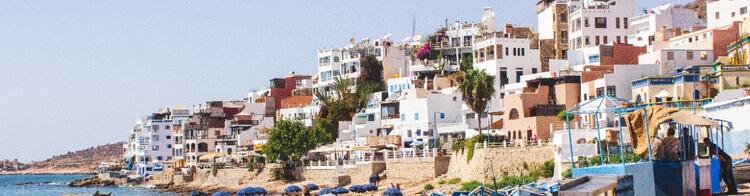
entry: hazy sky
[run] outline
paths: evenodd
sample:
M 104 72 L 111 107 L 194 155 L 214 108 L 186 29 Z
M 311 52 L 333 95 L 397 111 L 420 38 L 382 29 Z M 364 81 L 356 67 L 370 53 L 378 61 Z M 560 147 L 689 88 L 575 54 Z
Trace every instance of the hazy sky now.
M 416 9 L 417 33 L 430 33 L 448 20 L 479 21 L 483 7 L 490 6 L 496 10 L 499 26 L 505 23 L 536 26 L 535 0 L 410 1 L 403 0 L 373 1 L 347 0 L 315 1 L 302 0 L 242 1 L 142 1 L 11 0 L 0 2 L 0 159 L 41 160 L 55 154 L 124 140 L 137 118 L 160 108 L 176 105 L 189 106 L 211 100 L 224 100 L 242 98 L 251 90 L 267 85 L 269 78 L 283 76 L 292 71 L 311 75 L 316 69 L 316 49 L 324 47 L 342 47 L 350 38 L 377 37 L 391 32 L 394 40 L 399 41 L 411 32 L 412 16 Z M 640 0 L 650 7 L 665 1 Z

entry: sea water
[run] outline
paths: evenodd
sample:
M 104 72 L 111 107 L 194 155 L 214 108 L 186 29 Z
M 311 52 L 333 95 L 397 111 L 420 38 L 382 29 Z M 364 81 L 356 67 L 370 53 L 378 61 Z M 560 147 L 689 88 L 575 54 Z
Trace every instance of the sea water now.
M 71 181 L 87 177 L 87 175 L 0 175 L 0 196 L 27 196 L 25 195 L 42 196 L 76 195 L 92 195 L 97 191 L 104 194 L 111 193 L 118 196 L 123 195 L 145 196 L 158 195 L 178 195 L 171 193 L 161 193 L 151 189 L 131 187 L 89 187 L 83 188 L 69 187 L 67 184 Z

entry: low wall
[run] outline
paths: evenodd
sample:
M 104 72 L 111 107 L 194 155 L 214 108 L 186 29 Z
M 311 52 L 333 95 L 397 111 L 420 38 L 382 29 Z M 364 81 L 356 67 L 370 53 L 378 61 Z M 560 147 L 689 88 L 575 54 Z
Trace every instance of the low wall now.
M 339 175 L 346 175 L 350 176 L 351 184 L 365 184 L 369 182 L 369 177 L 375 174 L 379 174 L 386 169 L 386 163 L 368 163 L 366 164 L 357 164 L 352 166 L 340 167 L 340 169 L 304 169 L 303 176 L 305 181 L 311 181 L 321 185 L 327 185 L 334 186 L 338 184 L 337 180 Z
M 545 161 L 554 159 L 554 147 L 550 145 L 546 146 L 533 146 L 519 147 L 475 149 L 472 159 L 467 161 L 467 157 L 468 152 L 455 151 L 450 159 L 450 164 L 447 170 L 446 176 L 450 178 L 459 178 L 463 181 L 467 181 L 492 182 L 493 176 L 499 179 L 505 176 L 515 176 L 528 174 L 530 169 L 540 167 Z

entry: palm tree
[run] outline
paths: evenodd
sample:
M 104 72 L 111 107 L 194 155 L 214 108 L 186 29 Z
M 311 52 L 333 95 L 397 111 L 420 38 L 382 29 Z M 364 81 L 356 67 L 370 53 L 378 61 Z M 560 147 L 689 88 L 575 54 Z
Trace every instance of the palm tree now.
M 489 75 L 483 70 L 470 69 L 466 72 L 459 86 L 465 103 L 477 114 L 478 130 L 480 135 L 482 134 L 481 117 L 487 107 L 490 100 L 495 92 L 494 85 L 494 77 Z

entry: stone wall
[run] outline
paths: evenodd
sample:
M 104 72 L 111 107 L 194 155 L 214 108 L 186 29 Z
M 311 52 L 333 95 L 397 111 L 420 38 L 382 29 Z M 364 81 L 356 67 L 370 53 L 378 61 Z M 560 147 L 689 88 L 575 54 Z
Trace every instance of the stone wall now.
M 385 163 L 372 163 L 370 164 L 357 164 L 352 167 L 344 167 L 339 170 L 340 174 L 350 176 L 351 184 L 365 184 L 369 182 L 369 177 L 375 174 L 379 174 L 386 169 Z M 317 183 L 321 185 L 329 185 L 334 186 L 338 184 L 337 180 L 339 175 L 335 169 L 304 169 L 303 176 L 305 181 L 311 181 Z M 341 184 L 344 185 L 349 185 L 347 184 Z
M 460 178 L 464 181 L 472 181 L 491 182 L 494 175 L 498 180 L 505 176 L 514 176 L 528 174 L 531 169 L 540 167 L 545 161 L 554 159 L 554 146 L 528 146 L 526 147 L 495 148 L 487 149 L 475 149 L 472 159 L 468 162 L 466 156 L 467 152 L 455 152 L 450 160 L 450 164 L 446 176 L 449 178 Z
M 431 158 L 406 158 L 402 159 L 392 159 L 387 161 L 387 168 L 386 170 L 388 179 L 393 179 L 411 181 L 417 181 L 431 179 L 436 177 L 435 172 L 435 161 Z

